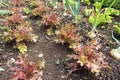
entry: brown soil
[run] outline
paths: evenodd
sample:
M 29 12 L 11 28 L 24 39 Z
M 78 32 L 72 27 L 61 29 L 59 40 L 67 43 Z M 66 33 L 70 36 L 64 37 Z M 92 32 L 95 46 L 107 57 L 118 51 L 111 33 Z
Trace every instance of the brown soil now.
M 31 19 L 32 26 L 34 30 L 34 34 L 35 32 L 39 37 L 38 42 L 34 43 L 27 43 L 29 50 L 28 48 L 28 53 L 31 57 L 31 60 L 35 61 L 39 60 L 38 55 L 42 53 L 43 55 L 44 53 L 45 66 L 43 70 L 44 74 L 43 75 L 43 79 L 46 80 L 120 80 L 120 61 L 115 60 L 115 59 L 110 56 L 109 51 L 114 48 L 115 48 L 115 45 L 112 45 L 110 42 L 112 41 L 111 36 L 112 27 L 110 23 L 110 25 L 106 25 L 107 27 L 103 29 L 99 28 L 97 30 L 98 33 L 97 36 L 100 40 L 101 45 L 102 43 L 102 48 L 100 49 L 99 50 L 104 53 L 106 57 L 106 61 L 108 62 L 111 67 L 111 69 L 106 69 L 102 70 L 101 74 L 98 76 L 97 77 L 89 71 L 81 67 L 81 69 L 80 70 L 75 72 L 68 76 L 67 75 L 67 70 L 65 65 L 66 55 L 72 52 L 68 49 L 67 45 L 56 44 L 54 41 L 54 37 L 50 37 L 45 33 L 45 29 L 44 26 L 40 26 L 40 28 L 38 24 L 39 19 Z M 11 73 L 9 68 L 6 65 L 7 61 L 11 58 L 16 58 L 18 54 L 18 51 L 12 48 L 11 45 L 12 44 L 6 45 L 5 45 L 2 43 L 0 43 L 0 67 L 4 68 L 5 70 L 4 72 L 0 71 L 0 80 L 7 80 Z M 62 15 L 63 10 L 61 7 L 57 7 L 60 9 L 55 10 L 58 15 L 60 16 L 61 20 L 61 25 L 63 25 L 67 23 L 71 23 L 72 24 L 79 28 L 79 33 L 84 36 L 82 42 L 85 43 L 89 41 L 89 38 L 85 35 L 88 34 L 84 31 L 88 30 L 89 31 L 91 27 L 91 26 L 88 22 L 88 18 L 84 16 L 83 17 L 80 21 L 80 22 L 76 24 L 72 23 L 74 20 L 74 19 L 67 17 L 63 17 Z M 84 10 L 86 5 L 82 4 L 81 3 L 81 8 L 80 12 L 83 16 L 84 14 Z M 120 21 L 120 16 L 119 18 L 117 18 L 113 21 Z M 58 64 L 55 63 L 59 60 L 61 62 Z M 2 31 L 0 31 L 0 34 L 2 34 Z M 0 36 L 0 40 L 1 42 L 1 38 Z

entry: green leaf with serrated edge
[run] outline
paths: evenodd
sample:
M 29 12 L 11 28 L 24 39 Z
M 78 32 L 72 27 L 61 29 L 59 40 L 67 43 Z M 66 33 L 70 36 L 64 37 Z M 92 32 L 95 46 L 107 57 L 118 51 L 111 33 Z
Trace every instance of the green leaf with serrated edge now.
M 4 15 L 10 13 L 10 11 L 6 10 L 0 10 L 0 15 Z

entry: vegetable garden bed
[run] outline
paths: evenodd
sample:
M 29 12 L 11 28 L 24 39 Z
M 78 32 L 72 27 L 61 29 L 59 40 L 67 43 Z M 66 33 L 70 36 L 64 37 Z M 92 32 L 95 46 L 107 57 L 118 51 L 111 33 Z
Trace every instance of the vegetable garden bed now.
M 60 0 L 30 0 L 0 0 L 0 80 L 119 80 L 120 78 L 120 42 L 119 44 L 120 38 L 120 6 L 116 5 L 120 2 L 115 0 L 114 0 L 109 3 L 103 1 L 109 1 L 107 0 L 96 0 L 89 2 L 89 0 Z

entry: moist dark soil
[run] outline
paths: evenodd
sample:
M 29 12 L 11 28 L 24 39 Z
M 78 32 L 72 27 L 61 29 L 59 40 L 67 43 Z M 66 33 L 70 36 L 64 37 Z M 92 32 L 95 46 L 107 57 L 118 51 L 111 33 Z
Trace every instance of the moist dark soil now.
M 55 43 L 54 40 L 54 36 L 49 36 L 46 34 L 46 30 L 45 26 L 40 26 L 42 25 L 38 24 L 40 20 L 39 18 L 35 18 L 33 19 L 29 18 L 31 22 L 31 25 L 34 31 L 34 33 L 38 35 L 39 37 L 38 41 L 36 43 L 32 43 L 32 42 L 27 43 L 28 47 L 28 52 L 27 52 L 30 56 L 32 61 L 36 62 L 40 59 L 38 56 L 39 54 L 43 54 L 44 55 L 43 57 L 45 61 L 45 66 L 43 70 L 43 80 L 120 80 L 120 61 L 117 60 L 111 57 L 109 53 L 111 49 L 115 48 L 116 47 L 115 44 L 112 44 L 111 31 L 113 30 L 112 28 L 112 24 L 106 25 L 105 26 L 107 27 L 103 28 L 97 28 L 97 38 L 99 38 L 101 46 L 102 47 L 98 50 L 101 51 L 106 56 L 106 60 L 109 64 L 111 67 L 111 69 L 103 69 L 99 76 L 96 76 L 89 71 L 81 67 L 78 71 L 76 71 L 69 75 L 67 75 L 67 69 L 65 64 L 66 62 L 67 54 L 73 53 L 72 52 L 68 47 L 67 45 L 63 45 Z M 53 10 L 58 14 L 58 15 L 61 19 L 61 27 L 65 25 L 67 23 L 69 23 L 73 25 L 79 29 L 79 33 L 83 36 L 83 40 L 82 41 L 84 44 L 88 42 L 90 39 L 86 36 L 88 31 L 90 31 L 91 27 L 91 26 L 88 21 L 88 17 L 86 17 L 84 16 L 86 4 L 81 3 L 81 7 L 80 14 L 83 15 L 82 19 L 77 24 L 73 23 L 74 21 L 74 19 L 69 17 L 65 17 L 61 14 L 63 14 L 63 6 L 61 6 L 61 3 L 59 3 L 58 8 Z M 2 30 L 0 30 L 0 67 L 4 68 L 6 70 L 4 71 L 0 71 L 0 80 L 8 80 L 9 77 L 11 73 L 10 69 L 7 66 L 7 62 L 12 58 L 16 58 L 19 53 L 18 50 L 13 49 L 12 45 L 14 44 L 3 44 L 2 41 Z M 116 18 L 112 21 L 115 22 L 119 22 L 120 21 L 120 17 L 114 17 Z M 59 64 L 56 64 L 57 61 L 59 61 Z M 2 19 L 2 16 L 1 17 Z

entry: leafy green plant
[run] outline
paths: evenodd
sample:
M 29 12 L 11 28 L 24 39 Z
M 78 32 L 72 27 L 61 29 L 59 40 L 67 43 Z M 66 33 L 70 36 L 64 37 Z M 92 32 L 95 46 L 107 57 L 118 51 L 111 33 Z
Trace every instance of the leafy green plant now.
M 20 53 L 25 54 L 27 52 L 27 48 L 26 44 L 22 42 L 23 43 L 17 43 L 14 47 L 14 48 L 19 50 Z
M 91 3 L 90 0 L 82 0 L 88 5 L 92 4 Z
M 32 32 L 32 28 L 30 27 L 30 23 L 28 22 L 24 22 L 26 23 L 22 23 L 21 25 L 16 26 L 16 28 L 10 29 L 9 29 L 5 32 L 4 33 L 3 40 L 7 38 L 5 37 L 9 37 L 6 39 L 9 39 L 4 41 L 16 40 L 14 41 L 18 42 L 27 41 L 32 41 L 36 42 L 37 35 L 36 37 Z
M 22 0 L 25 2 L 29 2 L 29 0 Z
M 78 20 L 80 16 L 79 14 L 80 6 L 80 0 L 65 0 L 65 7 L 68 8 L 69 7 L 72 13 L 75 17 L 76 20 Z
M 0 7 L 4 6 L 8 7 L 9 5 L 9 4 L 2 0 L 0 0 Z
M 0 10 L 0 15 L 10 14 L 11 12 L 7 10 Z
M 15 41 L 16 43 L 15 48 L 16 48 L 22 53 L 23 53 L 27 51 L 27 47 L 24 42 L 25 41 L 31 41 L 36 42 L 38 37 L 37 35 L 36 37 L 36 35 L 32 33 L 32 28 L 30 27 L 30 23 L 28 22 L 24 22 L 26 23 L 23 23 L 19 25 L 18 25 L 15 27 L 14 28 L 6 27 L 6 31 L 5 29 L 4 33 L 2 37 L 4 43 L 5 41 L 5 43 L 8 42 Z
M 30 0 L 29 3 L 30 7 L 38 7 L 45 4 L 43 3 L 45 2 L 43 2 L 39 0 Z
M 110 9 L 106 8 L 105 9 L 106 13 L 109 15 L 115 16 L 119 16 L 120 15 L 120 11 L 113 8 L 108 8 Z
M 24 54 L 19 54 L 18 58 L 17 59 L 14 63 L 14 67 L 12 67 L 12 71 L 14 71 L 12 75 L 10 76 L 9 80 L 42 80 L 43 73 L 42 70 L 39 69 L 41 65 L 42 68 L 42 65 L 35 64 L 35 63 L 29 60 L 29 56 L 26 54 L 22 55 Z
M 58 17 L 56 13 L 52 12 L 49 14 L 47 14 L 43 16 L 42 20 L 42 24 L 45 25 L 45 26 L 47 30 L 46 31 L 47 35 L 51 36 L 55 34 L 55 29 L 57 29 L 60 22 L 60 18 Z
M 113 26 L 115 29 L 118 35 L 119 34 L 120 36 L 120 27 L 116 24 L 117 25 L 113 25 Z
M 95 13 L 93 12 L 91 16 L 89 17 L 89 21 L 92 25 L 93 28 L 92 28 L 93 32 L 97 26 L 101 23 L 104 23 L 104 22 L 106 23 L 105 21 L 107 21 L 106 17 L 105 17 L 106 15 L 104 13 L 101 13 L 100 9 L 101 10 L 101 7 L 102 7 L 104 0 L 102 0 L 101 4 L 100 2 L 96 2 L 94 5 L 96 6 L 95 9 L 96 10 L 96 16 Z M 111 17 L 110 17 L 110 20 L 111 20 Z M 108 19 L 109 19 L 109 18 Z M 103 19 L 104 19 L 104 20 Z M 111 21 L 110 22 L 111 22 Z M 109 23 L 109 22 L 108 23 Z
M 57 8 L 57 7 L 59 0 L 50 0 L 50 4 L 55 8 Z
M 105 57 L 101 52 L 98 52 L 99 44 L 96 39 L 92 39 L 90 43 L 89 42 L 87 46 L 81 44 L 80 42 L 81 38 L 79 34 L 77 33 L 77 29 L 69 24 L 67 24 L 67 26 L 66 24 L 64 28 L 63 26 L 60 30 L 56 31 L 57 39 L 55 41 L 58 43 L 63 43 L 61 44 L 68 43 L 69 43 L 69 48 L 71 48 L 72 49 L 74 53 L 70 55 L 68 55 L 68 60 L 67 58 L 68 63 L 67 63 L 69 70 L 68 69 L 69 74 L 70 74 L 75 71 L 80 69 L 78 69 L 80 66 L 85 68 L 89 70 L 93 73 L 95 73 L 96 76 L 98 76 L 102 69 L 108 67 L 110 68 L 110 66 L 108 66 L 108 63 L 104 61 Z
M 4 21 L 3 28 L 4 31 L 3 32 L 2 38 L 4 43 L 11 43 L 11 42 L 15 43 L 13 47 L 14 48 L 18 49 L 20 53 L 24 53 L 27 52 L 27 45 L 25 43 L 26 41 L 30 41 L 35 42 L 37 41 L 38 35 L 37 37 L 34 33 L 33 35 L 33 31 L 30 25 L 30 22 L 25 21 L 26 16 L 25 16 L 22 14 L 23 10 L 22 5 L 23 7 L 24 3 L 23 0 L 11 0 L 14 2 L 10 3 L 13 5 L 8 8 L 11 13 L 11 14 L 6 17 Z
M 114 0 L 108 8 L 104 11 L 104 9 L 101 9 L 105 0 L 102 0 L 102 2 L 97 2 L 94 4 L 95 8 L 95 11 L 93 8 L 91 16 L 89 17 L 89 21 L 92 25 L 92 29 L 88 34 L 90 37 L 92 33 L 93 34 L 94 33 L 95 35 L 94 30 L 95 30 L 97 26 L 102 25 L 100 24 L 111 23 L 112 21 L 112 16 L 109 16 L 113 14 L 111 10 L 113 9 L 111 8 L 115 2 L 117 0 Z M 92 36 L 95 37 L 95 36 L 96 35 Z M 115 11 L 115 10 L 114 9 L 114 11 Z M 96 12 L 96 13 L 95 14 L 95 12 Z M 92 37 L 91 36 L 91 38 L 92 38 Z
M 117 34 L 120 35 L 120 29 L 119 24 L 114 24 L 113 27 L 114 27 Z M 113 30 L 112 32 L 112 39 L 117 43 L 118 47 L 120 46 L 120 42 L 114 35 Z
M 29 8 L 25 7 L 24 6 L 23 11 L 25 14 L 29 14 L 31 11 Z
M 114 4 L 113 3 L 113 8 L 120 10 L 120 5 L 119 7 L 120 1 L 120 0 L 116 0 Z M 103 6 L 107 7 L 111 6 L 109 5 L 114 1 L 112 0 L 105 0 L 103 4 Z M 99 2 L 102 0 L 94 0 L 95 2 L 98 1 L 96 2 L 100 1 Z
M 54 32 L 53 28 L 50 28 L 46 30 L 47 35 L 50 36 L 54 35 L 55 34 L 55 30 Z
M 98 52 L 97 53 L 96 46 L 94 46 L 95 44 L 95 40 L 93 40 L 95 39 L 91 40 L 91 42 L 86 46 L 80 44 L 75 48 L 77 48 L 75 54 L 69 55 L 68 56 L 68 61 L 74 59 L 74 61 L 70 63 L 68 63 L 69 71 L 69 73 L 73 73 L 71 72 L 78 70 L 77 68 L 79 68 L 79 66 L 85 67 L 85 68 L 89 70 L 93 73 L 95 73 L 96 76 L 98 76 L 102 69 L 102 68 L 109 67 L 108 65 L 109 64 L 105 62 L 104 59 L 105 57 L 102 53 Z
M 31 11 L 32 16 L 39 16 L 44 13 L 50 10 L 50 8 L 45 5 L 44 2 L 37 0 L 33 0 L 29 1 L 29 3 L 31 8 L 30 12 Z

